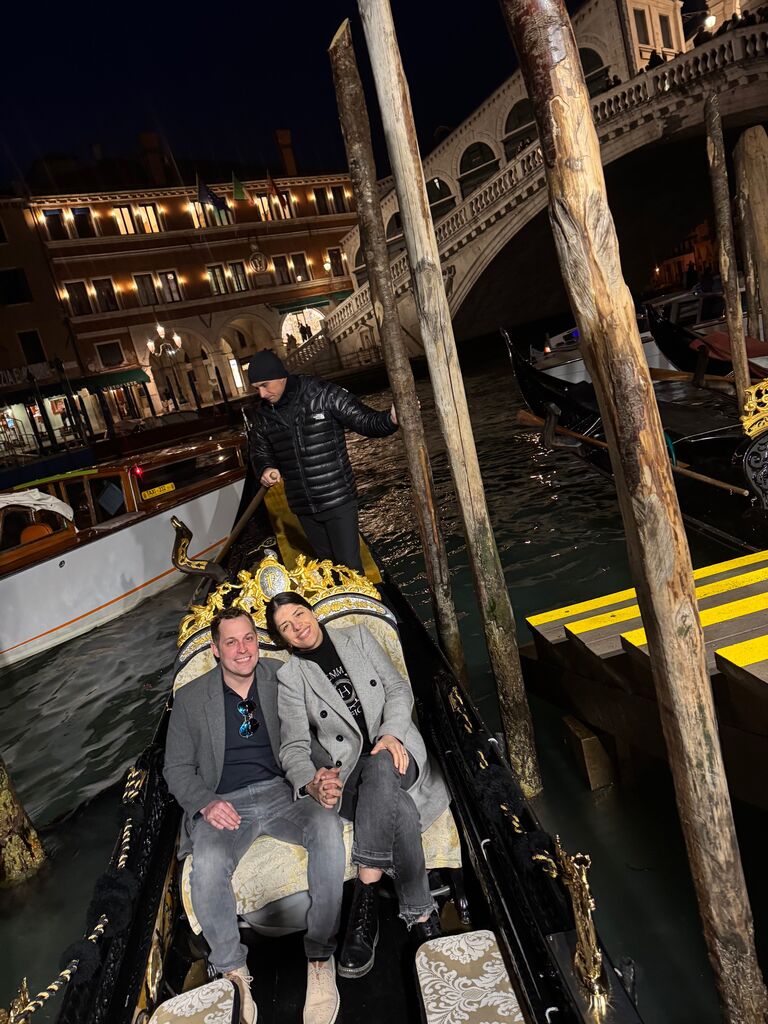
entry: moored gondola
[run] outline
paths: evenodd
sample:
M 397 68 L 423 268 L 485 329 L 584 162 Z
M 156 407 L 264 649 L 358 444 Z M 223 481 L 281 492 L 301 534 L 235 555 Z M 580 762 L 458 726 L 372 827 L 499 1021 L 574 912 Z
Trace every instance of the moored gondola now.
M 724 330 L 699 332 L 665 317 L 657 307 L 648 303 L 646 310 L 649 330 L 658 348 L 667 359 L 681 371 L 693 374 L 727 376 L 733 372 L 733 364 L 730 355 L 730 338 Z M 745 338 L 750 373 L 753 381 L 759 381 L 768 374 L 768 344 L 752 338 Z
M 602 1020 L 636 1022 L 640 1019 L 595 933 L 589 910 L 591 899 L 586 881 L 589 858 L 568 856 L 541 828 L 493 736 L 487 731 L 474 706 L 403 595 L 387 576 L 375 585 L 348 572 L 301 561 L 287 569 L 265 550 L 276 545 L 270 526 L 263 518 L 235 550 L 227 582 L 218 585 L 205 605 L 192 610 L 181 625 L 176 685 L 200 671 L 209 656 L 207 621 L 216 608 L 242 599 L 249 585 L 249 606 L 259 622 L 253 587 L 263 596 L 262 580 L 286 573 L 294 589 L 310 579 L 317 608 L 333 620 L 352 611 L 376 621 L 402 653 L 413 687 L 424 736 L 443 770 L 452 795 L 452 820 L 458 830 L 460 856 L 431 875 L 448 931 L 469 949 L 497 945 L 514 991 L 515 1014 L 508 1009 L 509 1020 L 579 1022 L 593 1019 L 591 1006 L 604 1005 Z M 108 872 L 99 880 L 87 916 L 86 937 L 64 953 L 61 983 L 65 990 L 58 1021 L 121 1024 L 146 1022 L 158 1004 L 176 993 L 197 991 L 206 980 L 203 942 L 195 936 L 175 857 L 179 812 L 162 779 L 163 752 L 170 700 L 152 743 L 130 774 L 123 802 L 124 821 Z M 275 933 L 300 928 L 306 897 L 301 890 L 274 912 L 277 901 L 246 915 L 252 929 L 249 944 L 261 1022 L 296 1020 L 303 998 L 301 959 L 293 933 L 277 938 Z M 365 983 L 342 981 L 342 1020 L 418 1020 L 422 1011 L 413 972 L 414 952 L 393 910 L 385 921 L 377 967 Z M 184 563 L 182 544 L 178 565 L 199 572 L 202 568 Z M 422 950 L 419 969 L 432 969 Z
M 733 397 L 721 391 L 697 387 L 685 380 L 662 380 L 654 383 L 654 390 L 672 464 L 682 513 L 689 528 L 740 550 L 762 550 L 768 539 L 768 481 L 763 470 L 768 436 L 765 432 L 764 394 L 761 385 L 753 385 L 747 422 L 743 425 L 738 417 Z M 568 383 L 536 368 L 518 352 L 512 340 L 503 332 L 520 393 L 533 414 L 542 421 L 544 444 L 557 445 L 558 430 L 570 431 L 579 437 L 567 439 L 573 450 L 604 474 L 612 473 L 594 388 L 586 382 Z

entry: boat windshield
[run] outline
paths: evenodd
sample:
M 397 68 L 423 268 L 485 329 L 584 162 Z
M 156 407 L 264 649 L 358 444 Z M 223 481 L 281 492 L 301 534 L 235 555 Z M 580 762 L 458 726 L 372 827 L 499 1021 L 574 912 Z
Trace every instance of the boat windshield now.
M 22 507 L 8 506 L 0 510 L 0 552 L 4 553 L 38 541 L 56 534 L 65 532 L 68 528 L 68 522 L 65 517 L 49 510 L 34 510 Z
M 196 485 L 205 484 L 221 474 L 238 470 L 241 466 L 238 449 L 230 448 L 201 453 L 194 457 L 143 470 L 133 470 L 137 478 L 142 500 L 151 500 L 167 493 Z

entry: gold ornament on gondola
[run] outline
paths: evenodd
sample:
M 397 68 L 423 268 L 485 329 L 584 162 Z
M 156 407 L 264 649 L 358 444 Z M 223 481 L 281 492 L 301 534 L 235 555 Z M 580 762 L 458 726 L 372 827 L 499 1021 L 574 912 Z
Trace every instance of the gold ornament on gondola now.
M 745 398 L 744 413 L 741 417 L 742 426 L 746 434 L 753 439 L 768 430 L 768 377 L 746 389 Z
M 333 564 L 330 560 L 318 561 L 299 555 L 293 568 L 289 569 L 280 562 L 273 551 L 267 550 L 266 555 L 253 572 L 239 571 L 236 582 L 221 583 L 212 593 L 206 604 L 193 606 L 180 625 L 178 646 L 182 646 L 194 634 L 208 627 L 218 611 L 225 607 L 225 595 L 239 591 L 229 604 L 249 612 L 258 628 L 266 629 L 265 608 L 270 599 L 278 593 L 289 591 L 300 593 L 313 607 L 322 602 L 322 619 L 343 610 L 358 610 L 373 609 L 369 599 L 374 600 L 377 611 L 381 606 L 381 599 L 377 589 L 365 576 L 350 568 Z
M 571 855 L 565 852 L 556 834 L 554 838 L 555 856 L 544 853 L 533 855 L 533 860 L 541 863 L 545 871 L 553 878 L 559 878 L 569 894 L 574 914 L 576 934 L 576 946 L 573 963 L 574 970 L 588 994 L 591 1008 L 596 1020 L 601 1019 L 607 1009 L 607 997 L 608 989 L 605 977 L 601 953 L 592 916 L 595 906 L 587 876 L 591 863 L 591 856 L 581 853 Z

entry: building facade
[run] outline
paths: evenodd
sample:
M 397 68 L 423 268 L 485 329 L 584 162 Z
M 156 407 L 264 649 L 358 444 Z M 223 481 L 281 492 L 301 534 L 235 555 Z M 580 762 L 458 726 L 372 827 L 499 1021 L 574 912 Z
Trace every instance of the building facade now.
M 246 394 L 248 357 L 265 346 L 289 356 L 319 329 L 326 314 L 350 293 L 351 282 L 340 240 L 357 223 L 349 181 L 343 174 L 129 191 L 35 196 L 27 200 L 0 199 L 0 442 L 6 450 L 38 451 L 76 439 L 129 429 L 139 420 L 181 409 L 199 409 Z

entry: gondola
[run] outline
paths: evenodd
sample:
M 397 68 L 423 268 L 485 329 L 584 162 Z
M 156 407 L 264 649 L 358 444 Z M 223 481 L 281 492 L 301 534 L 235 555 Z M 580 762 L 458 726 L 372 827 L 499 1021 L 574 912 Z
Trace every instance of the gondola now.
M 726 377 L 733 372 L 732 359 L 724 357 L 731 352 L 729 335 L 722 330 L 700 333 L 663 316 L 661 311 L 653 305 L 647 304 L 646 309 L 649 330 L 658 348 L 667 359 L 681 371 L 693 374 L 708 374 Z M 768 344 L 752 338 L 745 338 L 750 372 L 753 381 L 764 379 L 768 374 Z M 763 366 L 754 360 L 764 360 Z
M 753 551 L 763 549 L 768 541 L 768 482 L 763 468 L 768 448 L 768 435 L 764 431 L 759 407 L 755 411 L 756 430 L 753 437 L 746 436 L 731 395 L 719 391 L 698 387 L 686 380 L 661 380 L 653 384 L 672 464 L 684 472 L 674 473 L 683 519 L 692 530 L 740 550 Z M 544 422 L 544 441 L 550 446 L 559 446 L 557 428 L 579 434 L 583 441 L 569 437 L 565 443 L 602 473 L 610 475 L 611 469 L 595 391 L 590 382 L 569 383 L 539 370 L 520 354 L 507 333 L 503 331 L 515 377 L 523 398 L 533 414 Z
M 505 759 L 499 741 L 488 731 L 467 694 L 406 599 L 386 573 L 366 567 L 367 579 L 326 563 L 307 562 L 297 552 L 301 540 L 278 510 L 261 507 L 230 551 L 223 584 L 219 566 L 207 602 L 194 607 L 182 620 L 175 684 L 199 672 L 209 650 L 207 624 L 215 609 L 243 597 L 245 584 L 292 572 L 291 580 L 323 580 L 328 594 L 319 602 L 330 619 L 355 611 L 381 621 L 398 643 L 414 689 L 416 708 L 426 741 L 441 766 L 452 795 L 451 813 L 459 841 L 460 863 L 433 871 L 429 877 L 442 908 L 444 927 L 460 944 L 495 943 L 514 992 L 516 1010 L 507 1005 L 503 1018 L 539 1024 L 577 1024 L 595 1019 L 625 1024 L 641 1022 L 631 995 L 631 966 L 625 983 L 597 938 L 591 918 L 592 899 L 587 882 L 588 856 L 565 854 L 557 839 L 544 832 Z M 98 881 L 86 918 L 85 936 L 62 955 L 63 972 L 40 1003 L 63 987 L 58 1024 L 146 1024 L 159 1004 L 180 992 L 197 993 L 207 980 L 204 943 L 195 935 L 183 903 L 175 852 L 180 813 L 162 778 L 163 754 L 171 697 L 151 743 L 129 772 L 122 804 L 124 822 L 108 870 Z M 342 1021 L 449 1020 L 429 1016 L 414 977 L 414 953 L 392 907 L 384 912 L 376 967 L 363 983 L 341 980 Z M 248 916 L 254 928 L 248 940 L 260 1023 L 298 1020 L 304 993 L 303 960 L 295 933 L 277 937 L 270 922 Z M 190 532 L 179 522 L 173 557 L 179 568 L 205 577 L 212 567 L 185 559 Z M 461 988 L 462 963 L 455 963 Z M 259 609 L 249 604 L 258 624 Z

